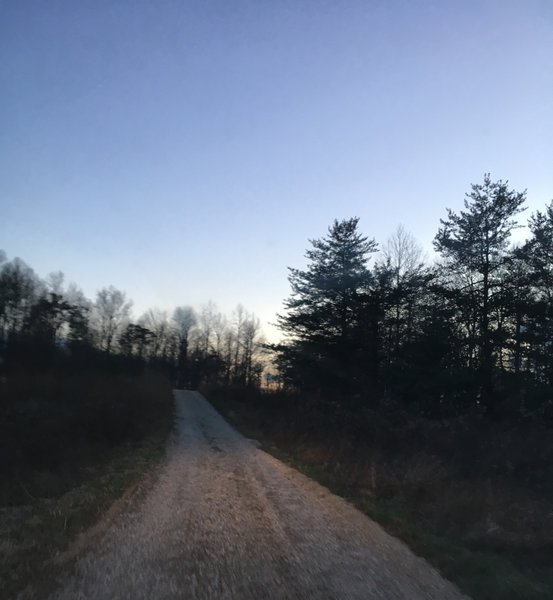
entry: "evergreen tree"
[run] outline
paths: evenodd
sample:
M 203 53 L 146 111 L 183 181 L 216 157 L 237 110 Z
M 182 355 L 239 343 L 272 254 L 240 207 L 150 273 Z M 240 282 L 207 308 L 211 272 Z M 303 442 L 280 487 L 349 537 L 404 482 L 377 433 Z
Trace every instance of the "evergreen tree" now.
M 288 343 L 278 348 L 289 379 L 303 388 L 318 392 L 327 399 L 331 396 L 350 395 L 359 390 L 363 372 L 368 372 L 366 344 L 367 313 L 369 309 L 370 274 L 367 267 L 368 256 L 376 250 L 377 244 L 358 232 L 358 217 L 334 222 L 325 238 L 311 241 L 312 248 L 307 251 L 308 267 L 304 270 L 290 268 L 289 280 L 293 295 L 285 302 L 286 314 L 278 316 L 278 325 L 288 338 Z
M 478 324 L 478 335 L 477 340 L 481 401 L 490 414 L 494 412 L 493 385 L 493 367 L 492 318 L 497 292 L 501 285 L 501 272 L 508 258 L 508 243 L 512 230 L 516 225 L 514 218 L 521 210 L 521 206 L 525 201 L 525 192 L 521 193 L 510 190 L 507 183 L 502 181 L 492 182 L 489 174 L 485 174 L 484 184 L 474 184 L 471 191 L 465 199 L 465 210 L 457 214 L 448 209 L 448 218 L 441 221 L 442 225 L 435 238 L 434 243 L 436 250 L 449 260 L 449 269 L 467 277 L 469 281 L 467 288 L 470 292 Z
M 553 202 L 551 202 L 544 212 L 537 211 L 530 219 L 529 226 L 532 236 L 521 249 L 519 254 L 526 262 L 529 273 L 528 277 L 532 292 L 532 298 L 533 302 L 530 308 L 529 328 L 531 332 L 532 356 L 538 377 L 553 385 L 553 354 L 551 350 L 553 345 Z

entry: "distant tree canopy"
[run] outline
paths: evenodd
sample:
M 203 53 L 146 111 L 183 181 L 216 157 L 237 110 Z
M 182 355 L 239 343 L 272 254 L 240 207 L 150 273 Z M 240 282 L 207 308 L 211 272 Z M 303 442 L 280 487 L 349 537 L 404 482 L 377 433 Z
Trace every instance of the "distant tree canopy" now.
M 19 257 L 9 261 L 2 251 L 0 257 L 0 369 L 5 373 L 23 369 L 49 369 L 53 366 L 99 367 L 110 370 L 137 370 L 147 366 L 162 370 L 169 374 L 177 386 L 196 386 L 204 381 L 251 386 L 260 385 L 263 366 L 262 338 L 258 319 L 239 306 L 230 320 L 219 313 L 213 303 L 209 303 L 198 313 L 191 307 L 177 307 L 171 319 L 166 312 L 151 308 L 134 323 L 131 318 L 131 302 L 122 291 L 112 286 L 101 288 L 92 303 L 73 283 L 64 289 L 62 272 L 52 273 L 43 281 Z
M 529 218 L 530 237 L 521 248 L 508 245 L 527 195 L 510 189 L 507 182 L 493 180 L 485 174 L 483 183 L 472 186 L 461 212 L 448 210 L 433 243 L 442 260 L 430 265 L 423 263 L 420 247 L 402 227 L 389 240 L 371 269 L 367 261 L 377 248 L 375 242 L 360 234 L 358 218 L 334 222 L 325 238 L 312 241 L 307 256 L 309 263 L 305 270 L 291 269 L 289 279 L 292 293 L 277 321 L 286 341 L 273 347 L 285 385 L 303 391 L 325 406 L 355 414 L 359 407 L 402 406 L 432 417 L 478 410 L 493 417 L 511 414 L 548 413 L 553 384 L 553 204 Z
M 300 392 L 305 403 L 354 420 L 366 410 L 406 410 L 431 417 L 483 412 L 491 418 L 553 414 L 553 202 L 529 217 L 529 237 L 523 244 L 513 247 L 509 241 L 527 194 L 510 189 L 508 184 L 485 175 L 483 182 L 472 186 L 460 212 L 448 210 L 433 241 L 439 259 L 430 264 L 423 260 L 421 248 L 407 231 L 401 227 L 384 243 L 380 255 L 376 242 L 361 233 L 358 218 L 334 221 L 323 238 L 311 240 L 305 269 L 289 269 L 291 292 L 277 321 L 285 339 L 272 348 L 279 379 L 286 388 Z M 43 280 L 19 258 L 10 260 L 0 251 L 0 368 L 3 373 L 64 363 L 83 368 L 96 363 L 113 370 L 149 366 L 165 370 L 178 387 L 194 387 L 203 382 L 245 386 L 260 385 L 264 359 L 259 320 L 239 305 L 230 317 L 222 315 L 211 301 L 198 311 L 186 305 L 177 307 L 171 315 L 152 308 L 134 322 L 131 318 L 131 303 L 123 292 L 112 286 L 101 289 L 92 303 L 75 285 L 64 286 L 63 275 L 55 272 Z

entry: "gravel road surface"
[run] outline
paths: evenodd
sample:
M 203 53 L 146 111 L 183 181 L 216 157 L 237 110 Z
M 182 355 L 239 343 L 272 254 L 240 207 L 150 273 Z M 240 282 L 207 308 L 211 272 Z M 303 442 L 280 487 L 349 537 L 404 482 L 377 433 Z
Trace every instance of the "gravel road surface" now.
M 342 499 L 262 451 L 231 428 L 198 392 L 178 391 L 177 396 L 177 430 L 157 479 L 141 500 L 117 517 L 98 542 L 77 560 L 73 573 L 53 597 L 70 600 L 87 599 L 109 600 L 216 599 L 403 599 L 407 600 L 428 599 L 444 600 L 466 598 L 422 559 L 415 557 L 408 548 Z

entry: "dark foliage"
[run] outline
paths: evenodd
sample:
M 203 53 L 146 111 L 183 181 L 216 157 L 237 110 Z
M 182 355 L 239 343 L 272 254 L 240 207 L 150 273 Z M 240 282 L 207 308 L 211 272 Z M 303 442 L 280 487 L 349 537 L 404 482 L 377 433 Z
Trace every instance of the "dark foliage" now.
M 424 265 L 414 244 L 402 229 L 379 261 L 370 270 L 366 261 L 377 246 L 358 231 L 358 218 L 333 223 L 326 238 L 312 241 L 306 270 L 290 269 L 291 296 L 285 304 L 286 312 L 277 319 L 280 327 L 287 337 L 285 342 L 273 348 L 285 386 L 317 396 L 328 409 L 348 419 L 367 407 L 395 407 L 433 418 L 482 412 L 491 418 L 550 417 L 553 380 L 553 204 L 530 218 L 530 237 L 521 248 L 509 247 L 509 240 L 526 195 L 509 189 L 507 182 L 493 182 L 487 174 L 482 184 L 473 185 L 462 212 L 448 211 L 433 244 L 443 260 L 431 266 Z

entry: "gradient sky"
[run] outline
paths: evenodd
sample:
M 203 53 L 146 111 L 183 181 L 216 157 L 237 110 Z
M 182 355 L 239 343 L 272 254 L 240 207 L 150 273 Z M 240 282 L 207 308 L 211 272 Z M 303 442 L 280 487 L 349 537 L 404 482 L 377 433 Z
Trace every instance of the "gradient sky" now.
M 327 0 L 113 1 L 0 1 L 0 248 L 27 261 L 41 276 L 60 269 L 90 297 L 103 285 L 113 284 L 134 299 L 136 316 L 151 305 L 169 309 L 181 304 L 199 305 L 211 299 L 226 313 L 240 302 L 268 323 L 289 293 L 286 266 L 302 266 L 309 238 L 321 237 L 334 218 L 360 217 L 363 232 L 383 243 L 400 222 L 429 250 L 446 206 L 461 209 L 465 192 L 487 172 L 528 193 L 529 214 L 553 199 L 553 0 L 448 0 Z

